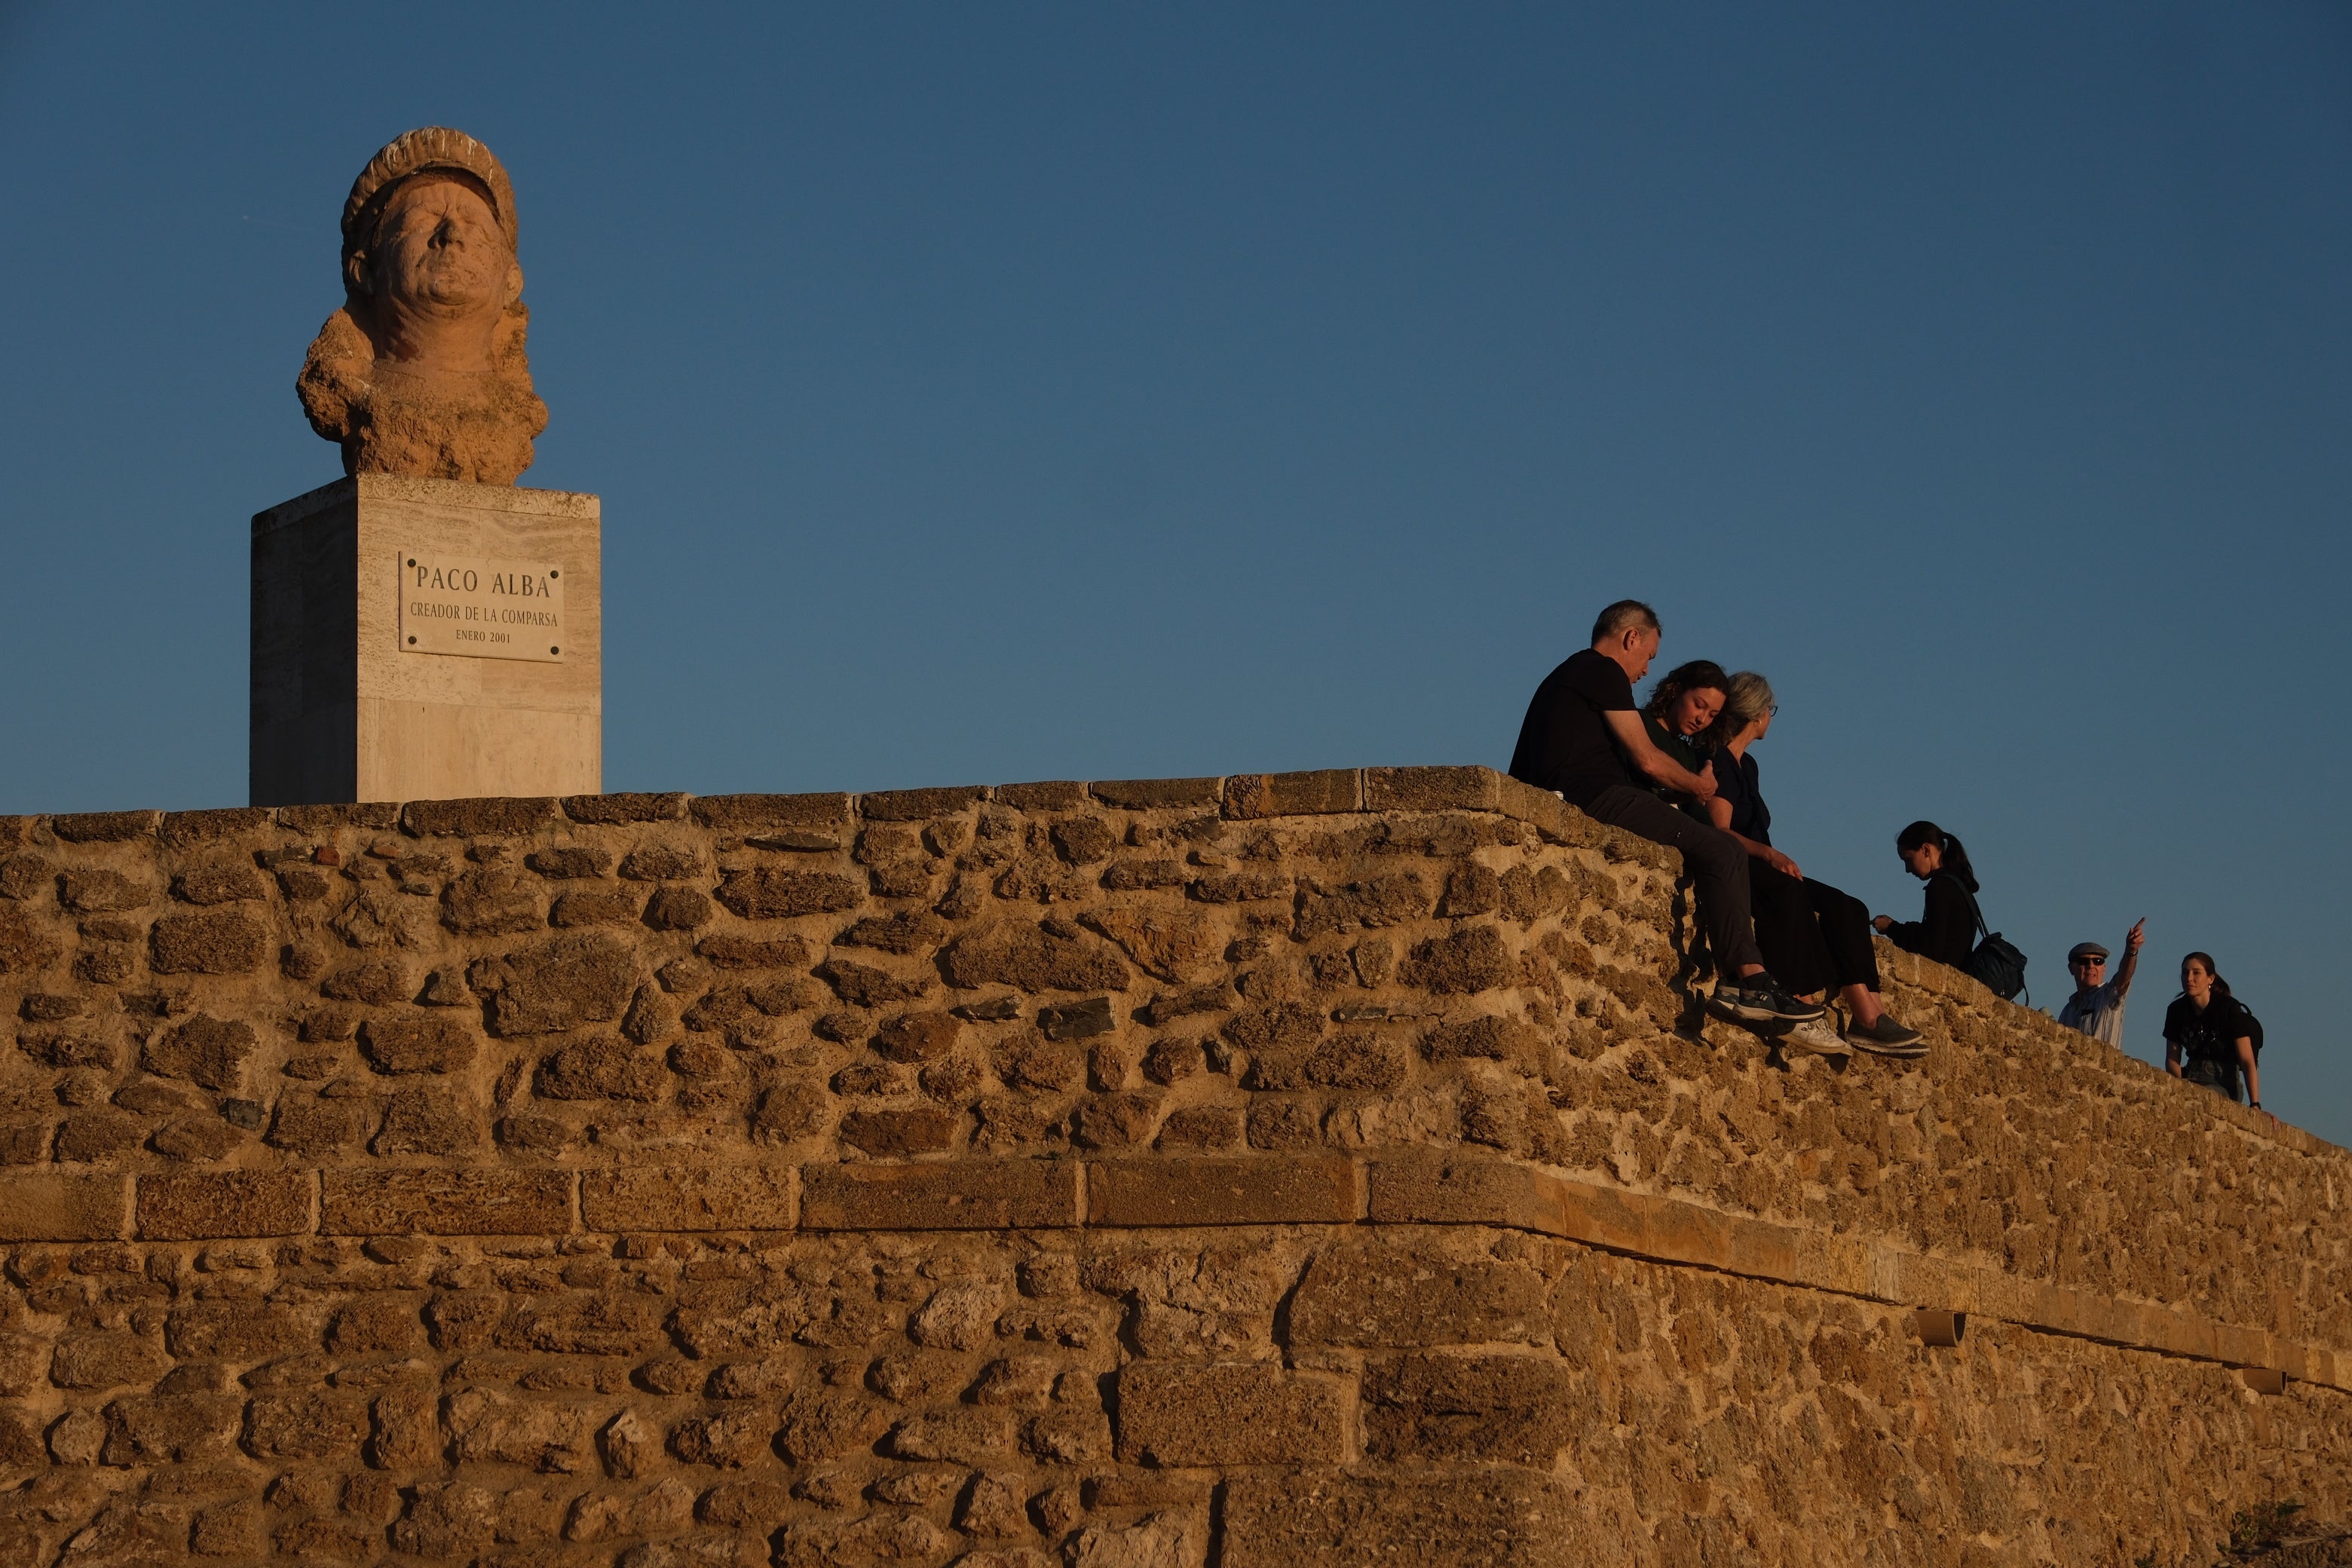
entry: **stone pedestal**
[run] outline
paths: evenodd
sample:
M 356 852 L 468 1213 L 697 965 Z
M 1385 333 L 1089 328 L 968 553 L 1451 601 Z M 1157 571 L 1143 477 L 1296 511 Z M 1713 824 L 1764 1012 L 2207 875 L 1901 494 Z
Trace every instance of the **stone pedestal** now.
M 312 491 L 253 517 L 249 789 L 255 805 L 599 793 L 602 787 L 600 501 L 592 495 L 362 473 Z

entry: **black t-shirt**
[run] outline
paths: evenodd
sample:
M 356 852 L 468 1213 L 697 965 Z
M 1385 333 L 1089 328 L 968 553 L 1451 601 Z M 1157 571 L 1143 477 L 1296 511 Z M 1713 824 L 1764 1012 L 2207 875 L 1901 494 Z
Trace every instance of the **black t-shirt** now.
M 1731 805 L 1729 830 L 1769 847 L 1770 814 L 1760 795 L 1759 766 L 1752 753 L 1735 758 L 1727 749 L 1716 752 L 1712 759 L 1717 786 L 1717 797 Z
M 1606 789 L 1633 783 L 1603 712 L 1636 710 L 1629 679 L 1621 665 L 1597 650 L 1587 649 L 1570 656 L 1544 679 L 1529 704 L 1508 771 L 1511 775 L 1535 786 L 1558 791 L 1570 803 L 1583 808 Z
M 2190 1062 L 2204 1062 L 2230 1069 L 2229 1082 L 2234 1084 L 2238 1061 L 2235 1040 L 2252 1036 L 2255 1028 L 2246 1009 L 2232 997 L 2215 995 L 2200 1012 L 2185 994 L 2174 1000 L 2167 1009 L 2162 1037 L 2180 1047 L 2183 1056 Z

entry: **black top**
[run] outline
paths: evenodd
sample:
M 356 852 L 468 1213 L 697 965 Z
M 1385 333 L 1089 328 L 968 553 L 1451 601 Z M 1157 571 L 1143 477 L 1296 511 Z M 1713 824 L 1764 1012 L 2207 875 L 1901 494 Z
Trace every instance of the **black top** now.
M 1645 712 L 1643 716 L 1643 728 L 1654 746 L 1690 773 L 1696 773 L 1709 763 L 1710 753 L 1698 743 L 1696 737 L 1675 734 L 1665 723 Z M 1693 797 L 1653 782 L 1654 793 L 1702 823 L 1713 824 L 1706 808 Z
M 2185 994 L 2174 1000 L 2168 1008 L 2163 1027 L 2163 1038 L 2180 1047 L 2184 1056 L 2190 1060 L 2200 1060 L 2234 1068 L 2238 1064 L 2235 1040 L 2252 1037 L 2255 1030 L 2248 1010 L 2232 997 L 2216 994 L 2201 1011 Z
M 1759 766 L 1752 752 L 1735 758 L 1727 749 L 1716 752 L 1713 757 L 1717 797 L 1731 805 L 1730 831 L 1769 847 L 1770 814 L 1759 793 Z
M 1528 707 L 1509 768 L 1510 775 L 1538 787 L 1558 791 L 1572 805 L 1584 807 L 1606 789 L 1633 783 L 1602 713 L 1636 710 L 1630 680 L 1621 665 L 1595 649 L 1585 649 L 1562 661 L 1541 683 Z
M 1937 872 L 1927 881 L 1924 917 L 1920 922 L 1895 922 L 1885 934 L 1897 946 L 1955 968 L 1964 968 L 1976 945 L 1976 921 L 1968 892 L 1955 876 Z

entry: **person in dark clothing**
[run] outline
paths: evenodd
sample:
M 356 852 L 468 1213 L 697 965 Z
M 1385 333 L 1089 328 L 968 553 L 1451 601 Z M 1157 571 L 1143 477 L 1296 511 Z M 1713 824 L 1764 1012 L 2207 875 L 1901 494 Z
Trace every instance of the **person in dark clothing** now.
M 1694 820 L 1636 784 L 1627 763 L 1650 780 L 1705 803 L 1716 791 L 1711 771 L 1685 769 L 1649 741 L 1633 700 L 1632 681 L 1645 673 L 1662 640 L 1657 616 L 1647 605 L 1629 599 L 1606 607 L 1594 625 L 1591 647 L 1562 662 L 1540 684 L 1528 707 L 1509 768 L 1512 776 L 1557 794 L 1594 819 L 1677 848 L 1695 884 L 1698 908 L 1719 977 L 1713 1003 L 1723 1013 L 1748 1022 L 1807 1022 L 1823 1016 L 1822 1006 L 1792 998 L 1768 972 L 1755 943 L 1743 850 L 1728 834 Z
M 1850 1018 L 1839 1036 L 1847 1046 L 1874 1054 L 1909 1058 L 1926 1054 L 1924 1037 L 1887 1014 L 1878 994 L 1880 982 L 1866 907 L 1841 889 L 1804 876 L 1795 861 L 1769 842 L 1770 814 L 1760 794 L 1759 765 L 1749 748 L 1767 735 L 1779 709 L 1769 682 L 1758 673 L 1743 671 L 1730 678 L 1724 711 L 1714 731 L 1721 742 L 1714 757 L 1717 791 L 1709 806 L 1715 825 L 1733 834 L 1749 857 L 1751 907 L 1759 944 L 1770 972 L 1801 997 L 1836 989 L 1848 1009 Z
M 2174 1076 L 2213 1089 L 2234 1100 L 2241 1100 L 2239 1083 L 2242 1073 L 2247 1100 L 2254 1109 L 2261 1109 L 2257 1058 L 2252 1037 L 2254 1026 L 2248 1010 L 2234 998 L 2210 955 L 2198 951 L 2184 957 L 2181 967 L 2182 994 L 2168 1005 L 2163 1027 L 2167 1070 Z
M 1707 763 L 1710 746 L 1702 739 L 1725 706 L 1729 679 L 1720 667 L 1710 660 L 1694 660 L 1675 668 L 1659 680 L 1642 710 L 1644 728 L 1653 743 L 1677 763 L 1695 773 Z M 1705 820 L 1704 810 L 1694 805 L 1692 809 Z
M 1658 681 L 1642 710 L 1643 728 L 1652 743 L 1678 764 L 1694 772 L 1707 766 L 1713 747 L 1705 736 L 1723 705 L 1728 678 L 1713 660 L 1693 660 L 1675 668 Z M 1710 822 L 1707 807 L 1687 795 L 1677 794 L 1660 784 L 1652 784 L 1653 792 L 1701 823 Z
M 1979 887 L 1961 841 L 1930 822 L 1917 820 L 1898 834 L 1897 848 L 1906 870 L 1927 883 L 1924 915 L 1918 922 L 1901 922 L 1884 915 L 1874 917 L 1873 926 L 1901 948 L 1958 969 L 1964 969 L 1976 945 L 1977 922 L 1970 897 Z

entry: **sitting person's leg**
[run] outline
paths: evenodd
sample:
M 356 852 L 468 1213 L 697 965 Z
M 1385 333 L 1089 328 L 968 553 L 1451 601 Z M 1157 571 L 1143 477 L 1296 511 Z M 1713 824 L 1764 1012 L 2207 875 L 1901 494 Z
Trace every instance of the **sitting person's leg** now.
M 1592 818 L 1680 850 L 1695 886 L 1698 910 L 1719 977 L 1718 1000 L 1736 1016 L 1753 1021 L 1776 1020 L 1805 1021 L 1822 1016 L 1822 1007 L 1792 999 L 1768 971 L 1756 942 L 1750 910 L 1747 853 L 1731 835 L 1691 818 L 1647 791 L 1632 786 L 1615 786 L 1602 792 L 1585 810 Z
M 1921 1044 L 1921 1037 L 1886 1014 L 1878 994 L 1881 984 L 1867 907 L 1841 889 L 1808 878 L 1803 886 L 1831 964 L 1833 982 L 1853 1016 L 1846 1037 L 1859 1043 L 1902 1050 Z
M 1768 970 L 1793 994 L 1806 997 L 1830 989 L 1835 971 L 1805 883 L 1751 856 L 1748 861 L 1750 883 L 1750 904 L 1758 943 Z

